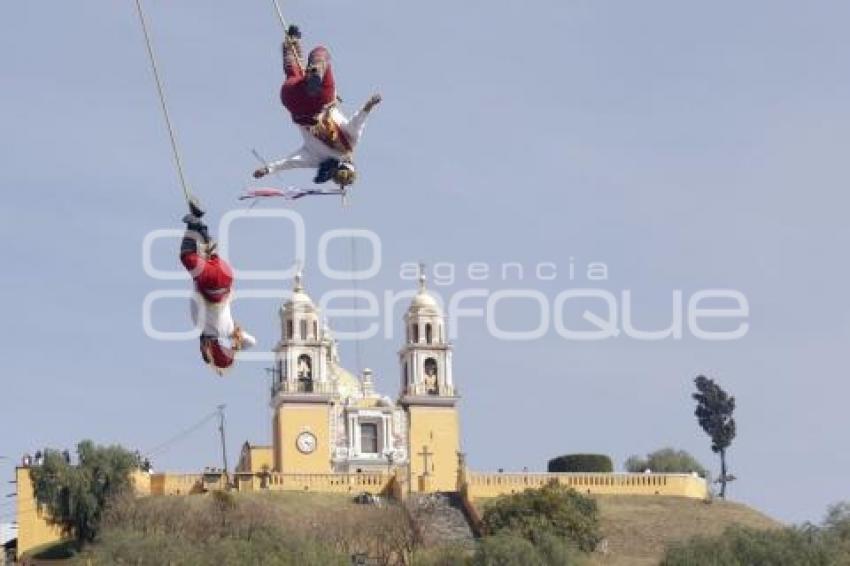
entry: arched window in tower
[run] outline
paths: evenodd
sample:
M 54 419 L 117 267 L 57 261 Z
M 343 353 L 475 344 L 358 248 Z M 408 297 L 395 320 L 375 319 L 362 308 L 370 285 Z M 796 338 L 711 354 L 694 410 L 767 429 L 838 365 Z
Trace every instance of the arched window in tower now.
M 292 339 L 293 337 L 293 322 L 291 319 L 286 321 L 286 329 L 284 339 Z
M 414 323 L 411 328 L 412 334 L 412 342 L 415 343 L 419 343 L 419 328 L 418 324 Z
M 313 323 L 313 338 L 314 340 L 318 340 L 318 323 L 319 322 L 315 321 Z
M 300 323 L 300 339 L 302 340 L 306 340 L 307 338 L 307 321 L 305 320 L 301 320 Z
M 433 331 L 432 326 L 429 322 L 425 327 L 426 341 L 427 344 L 431 344 L 433 341 Z
M 297 371 L 298 377 L 298 390 L 302 392 L 313 392 L 312 360 L 308 354 L 302 354 L 298 359 Z
M 426 393 L 430 395 L 437 395 L 439 392 L 439 387 L 438 364 L 434 358 L 427 358 L 424 362 L 424 384 Z
M 407 361 L 405 361 L 403 365 L 403 385 L 406 386 L 410 383 L 409 369 Z

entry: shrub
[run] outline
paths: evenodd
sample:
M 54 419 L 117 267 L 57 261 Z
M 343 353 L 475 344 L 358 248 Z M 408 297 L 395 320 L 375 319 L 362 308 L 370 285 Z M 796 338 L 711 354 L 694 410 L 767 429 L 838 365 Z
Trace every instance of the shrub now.
M 579 552 L 564 539 L 555 536 L 548 533 L 543 533 L 537 537 L 535 546 L 539 554 L 545 563 L 552 566 L 568 566 L 582 562 Z
M 580 563 L 577 552 L 562 539 L 550 534 L 542 533 L 535 544 L 530 541 L 518 535 L 507 533 L 502 533 L 497 535 L 483 538 L 472 559 L 472 566 L 570 566 Z
M 634 455 L 628 458 L 625 463 L 626 470 L 635 473 L 640 473 L 648 469 L 657 473 L 688 473 L 695 472 L 702 477 L 706 477 L 706 469 L 687 451 L 670 448 L 663 448 L 650 453 L 644 458 Z
M 504 533 L 482 539 L 472 561 L 473 566 L 546 566 L 546 562 L 543 561 L 534 545 L 528 539 L 512 534 Z
M 190 564 L 194 566 L 220 566 L 250 564 L 274 566 L 348 566 L 351 559 L 317 540 L 303 539 L 281 533 L 270 527 L 255 533 L 250 540 L 228 537 L 193 540 L 174 537 L 167 533 L 145 534 L 136 531 L 114 530 L 98 544 L 92 546 L 76 560 L 80 564 L 132 564 L 136 566 L 158 566 L 164 564 Z
M 613 463 L 609 456 L 601 454 L 568 454 L 551 459 L 548 463 L 548 472 L 594 472 L 609 473 L 613 472 Z
M 415 536 L 404 509 L 396 504 L 382 507 L 353 505 L 343 497 L 335 504 L 327 507 L 311 506 L 295 511 L 300 493 L 283 499 L 272 493 L 242 494 L 214 492 L 207 495 L 126 498 L 116 501 L 107 510 L 102 534 L 86 554 L 93 564 L 145 564 L 238 565 L 246 564 L 299 565 L 351 564 L 351 555 L 364 554 L 382 564 L 410 564 L 414 548 Z
M 668 547 L 661 566 L 727 566 L 774 565 L 837 566 L 850 564 L 850 553 L 847 548 L 832 537 L 826 536 L 816 528 L 811 529 L 789 528 L 770 530 L 758 530 L 740 527 L 729 527 L 722 535 L 711 537 L 697 537 L 683 543 L 678 543 Z
M 482 519 L 485 532 L 490 535 L 505 534 L 520 536 L 535 544 L 540 543 L 545 534 L 565 539 L 583 551 L 592 551 L 600 540 L 599 528 L 598 509 L 595 501 L 557 483 L 552 483 L 539 489 L 528 489 L 520 493 L 498 497 L 486 507 Z
M 446 547 L 426 548 L 417 551 L 412 562 L 413 566 L 468 566 L 469 562 L 468 555 L 471 553 L 461 547 L 455 546 L 444 546 Z

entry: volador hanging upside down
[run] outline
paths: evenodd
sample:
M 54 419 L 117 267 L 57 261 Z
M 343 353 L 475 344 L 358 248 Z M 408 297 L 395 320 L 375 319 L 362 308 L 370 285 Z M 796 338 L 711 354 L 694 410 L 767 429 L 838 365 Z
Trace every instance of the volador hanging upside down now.
M 297 26 L 291 25 L 287 30 L 283 44 L 283 62 L 285 79 L 281 89 L 281 100 L 301 134 L 304 143 L 298 150 L 281 159 L 267 164 L 254 172 L 254 178 L 260 178 L 270 173 L 289 169 L 302 168 L 316 169 L 314 182 L 323 183 L 331 180 L 343 189 L 355 182 L 357 175 L 353 160 L 354 151 L 363 133 L 368 115 L 375 106 L 381 102 L 381 95 L 374 94 L 359 111 L 349 118 L 339 109 L 330 53 L 326 47 L 318 46 L 309 53 L 306 68 L 302 63 L 301 34 Z
M 235 323 L 231 312 L 232 290 L 234 279 L 231 267 L 216 251 L 216 244 L 209 235 L 207 226 L 202 219 L 204 212 L 196 199 L 192 198 L 189 202 L 190 213 L 182 218 L 187 227 L 182 242 L 180 252 L 180 260 L 193 279 L 196 291 L 191 304 L 192 322 L 201 329 L 200 348 L 202 358 L 214 370 L 221 375 L 234 364 L 236 351 L 254 346 L 257 340 Z
M 176 136 L 171 121 L 141 0 L 136 0 L 136 7 L 144 37 L 156 87 L 169 136 L 177 173 L 185 200 L 190 212 L 182 218 L 187 227 L 182 241 L 179 256 L 180 260 L 192 277 L 196 292 L 191 305 L 192 318 L 196 328 L 200 328 L 200 351 L 205 362 L 220 375 L 234 364 L 237 351 L 254 346 L 256 342 L 255 338 L 241 329 L 234 321 L 231 312 L 232 290 L 234 279 L 230 265 L 217 254 L 215 242 L 211 239 L 206 225 L 202 219 L 204 212 L 196 198 L 192 196 L 184 174 Z

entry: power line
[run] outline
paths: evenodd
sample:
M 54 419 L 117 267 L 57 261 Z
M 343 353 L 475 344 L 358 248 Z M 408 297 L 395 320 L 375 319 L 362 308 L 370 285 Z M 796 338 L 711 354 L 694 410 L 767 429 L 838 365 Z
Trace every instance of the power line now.
M 226 476 L 228 468 L 226 445 L 225 438 L 225 415 L 224 410 L 226 405 L 222 404 L 217 407 L 217 412 L 219 419 L 219 426 L 223 463 L 223 469 Z
M 217 409 L 210 413 L 193 425 L 175 435 L 164 442 L 147 451 L 143 456 L 150 457 L 161 452 L 168 448 L 173 444 L 179 441 L 200 428 L 205 424 L 214 418 L 219 415 L 219 409 Z

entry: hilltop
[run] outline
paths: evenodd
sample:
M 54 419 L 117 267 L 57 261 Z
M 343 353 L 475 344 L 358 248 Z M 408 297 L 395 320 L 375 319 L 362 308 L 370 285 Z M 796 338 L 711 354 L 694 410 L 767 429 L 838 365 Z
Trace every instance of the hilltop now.
M 594 496 L 599 505 L 602 531 L 605 541 L 601 550 L 590 557 L 588 566 L 648 566 L 658 564 L 666 544 L 700 534 L 718 534 L 731 524 L 760 529 L 779 528 L 782 524 L 740 503 L 716 501 L 711 504 L 688 498 L 631 496 Z M 398 510 L 353 504 L 352 498 L 342 494 L 296 493 L 236 494 L 232 500 L 242 511 L 233 516 L 229 529 L 257 529 L 265 520 L 284 527 L 290 532 L 325 527 L 338 549 L 346 552 L 365 551 L 386 533 L 390 524 L 400 525 Z M 154 540 L 143 532 L 161 531 L 151 526 L 161 523 L 171 523 L 169 530 L 175 539 L 190 540 L 192 531 L 214 528 L 204 517 L 217 508 L 216 498 L 208 496 L 177 496 L 164 498 L 154 497 L 133 512 L 144 518 L 134 520 L 134 532 L 106 530 L 102 539 L 86 553 L 98 558 L 144 556 L 154 547 L 164 551 L 169 547 L 174 559 L 200 549 L 181 548 L 176 541 Z M 406 535 L 400 530 L 377 546 L 408 544 Z M 266 543 L 258 541 L 232 551 L 262 554 Z M 475 505 L 483 510 L 489 500 L 477 500 Z
M 712 535 L 721 533 L 728 526 L 737 525 L 758 529 L 780 528 L 782 524 L 743 504 L 717 500 L 710 504 L 694 499 L 666 497 L 619 496 L 596 496 L 600 511 L 602 532 L 607 541 L 607 554 L 595 554 L 589 564 L 611 566 L 642 566 L 657 565 L 663 553 L 665 545 L 671 542 L 684 540 L 696 535 Z

